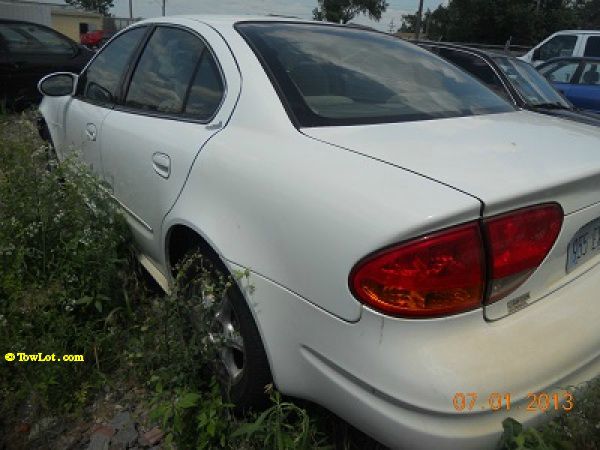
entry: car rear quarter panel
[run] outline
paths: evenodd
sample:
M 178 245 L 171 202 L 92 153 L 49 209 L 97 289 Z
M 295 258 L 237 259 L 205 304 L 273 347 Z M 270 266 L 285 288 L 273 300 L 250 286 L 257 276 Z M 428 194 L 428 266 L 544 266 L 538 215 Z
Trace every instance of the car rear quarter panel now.
M 165 221 L 164 234 L 176 223 L 191 223 L 225 259 L 246 267 L 309 300 L 324 309 L 348 321 L 359 320 L 362 305 L 349 294 L 348 276 L 354 264 L 368 254 L 382 247 L 441 228 L 479 218 L 480 201 L 458 191 L 391 165 L 306 137 L 294 128 L 262 67 L 242 40 L 236 54 L 243 78 L 241 96 L 230 123 L 203 148 L 195 162 L 181 196 Z
M 251 275 L 249 282 L 256 289 L 248 298 L 258 312 L 268 347 L 277 387 L 285 393 L 317 401 L 391 448 L 422 449 L 494 449 L 502 430 L 502 420 L 510 416 L 529 426 L 548 419 L 555 410 L 527 409 L 531 399 L 530 393 L 558 393 L 591 379 L 600 373 L 598 321 L 600 314 L 594 294 L 598 288 L 598 266 L 583 275 L 578 283 L 571 283 L 555 293 L 546 301 L 533 304 L 530 308 L 500 321 L 490 322 L 483 321 L 479 310 L 450 317 L 423 321 L 391 318 L 366 309 L 358 323 L 348 323 L 324 313 L 314 306 L 257 275 Z M 478 394 L 474 409 L 459 411 L 454 407 L 453 399 L 457 392 Z M 491 410 L 489 399 L 493 392 L 511 396 L 511 409 Z M 583 398 L 574 390 L 576 413 Z

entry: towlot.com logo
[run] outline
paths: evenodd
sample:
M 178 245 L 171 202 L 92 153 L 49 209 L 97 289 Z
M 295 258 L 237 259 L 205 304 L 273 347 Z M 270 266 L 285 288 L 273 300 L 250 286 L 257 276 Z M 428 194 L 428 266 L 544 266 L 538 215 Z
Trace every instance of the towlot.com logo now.
M 15 353 L 5 353 L 5 360 L 8 362 L 76 362 L 84 362 L 84 355 L 73 355 L 67 354 L 57 358 L 56 354 L 42 354 L 41 352 L 34 354 L 30 354 L 19 352 Z

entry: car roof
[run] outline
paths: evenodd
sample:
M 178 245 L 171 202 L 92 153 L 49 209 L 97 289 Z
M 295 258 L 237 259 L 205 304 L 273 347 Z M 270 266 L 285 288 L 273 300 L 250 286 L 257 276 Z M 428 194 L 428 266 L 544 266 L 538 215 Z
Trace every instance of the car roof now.
M 169 22 L 169 18 L 174 20 L 183 19 L 192 20 L 215 26 L 232 26 L 237 23 L 242 22 L 254 21 L 267 22 L 286 22 L 311 23 L 323 23 L 310 20 L 306 20 L 290 16 L 266 15 L 225 15 L 212 14 L 208 15 L 180 15 L 145 19 L 136 23 L 151 23 L 160 22 L 162 23 Z
M 555 33 L 553 34 L 600 34 L 600 30 L 562 30 Z
M 46 25 L 34 22 L 28 21 L 8 19 L 0 19 L 0 24 L 18 24 L 33 25 L 49 30 L 59 35 L 65 39 L 76 45 L 75 41 L 61 32 L 54 29 Z
M 463 45 L 442 42 L 432 41 L 421 41 L 417 42 L 412 42 L 418 45 L 429 46 L 442 47 L 450 49 L 453 49 L 470 52 L 483 57 L 492 58 L 497 57 L 516 58 L 512 55 L 498 52 L 483 50 Z
M 41 24 L 29 21 L 20 20 L 6 19 L 0 18 L 0 23 L 8 23 L 23 24 L 34 25 L 38 25 L 46 27 L 48 26 Z

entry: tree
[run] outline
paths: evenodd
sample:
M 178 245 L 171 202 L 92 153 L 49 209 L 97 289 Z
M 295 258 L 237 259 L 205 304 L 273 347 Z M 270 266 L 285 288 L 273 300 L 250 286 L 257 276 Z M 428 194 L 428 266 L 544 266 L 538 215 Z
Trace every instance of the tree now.
M 402 15 L 402 23 L 400 28 L 399 31 L 403 33 L 414 33 L 415 31 L 416 18 L 416 14 L 406 14 Z
M 73 6 L 91 11 L 97 12 L 105 16 L 109 15 L 110 8 L 114 7 L 113 2 L 115 0 L 66 0 L 66 3 Z
M 345 24 L 360 14 L 367 14 L 371 19 L 380 20 L 382 14 L 387 8 L 388 4 L 386 0 L 318 0 L 318 7 L 313 10 L 313 19 L 321 21 L 326 21 Z
M 578 12 L 579 22 L 581 27 L 587 29 L 596 29 L 600 28 L 600 0 L 586 0 L 578 2 Z
M 447 6 L 440 5 L 436 10 L 425 12 L 420 31 L 426 33 L 429 39 L 436 40 L 442 38 L 448 41 L 471 43 L 498 44 L 502 45 L 510 39 L 513 44 L 530 45 L 536 43 L 553 32 L 563 29 L 581 27 L 584 22 L 580 17 L 594 18 L 592 7 L 596 4 L 597 16 L 600 20 L 600 0 L 449 0 Z M 415 32 L 416 15 L 404 15 L 401 31 Z M 594 26 L 593 18 L 589 26 Z

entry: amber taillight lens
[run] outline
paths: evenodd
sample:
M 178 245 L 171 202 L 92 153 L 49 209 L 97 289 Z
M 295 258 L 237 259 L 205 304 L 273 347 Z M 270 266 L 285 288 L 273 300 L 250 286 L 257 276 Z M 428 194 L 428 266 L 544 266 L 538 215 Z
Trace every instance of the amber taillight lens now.
M 489 295 L 486 303 L 492 303 L 499 300 L 509 294 L 521 285 L 543 261 L 554 244 L 562 227 L 563 217 L 563 211 L 559 204 L 552 203 L 522 209 L 484 220 L 484 229 L 489 243 L 490 279 Z
M 390 248 L 377 253 L 359 263 L 350 275 L 350 286 L 357 298 L 375 309 L 392 315 L 406 317 L 430 317 L 454 314 L 481 306 L 485 285 L 484 250 L 478 222 L 472 222 L 457 227 L 432 234 Z

